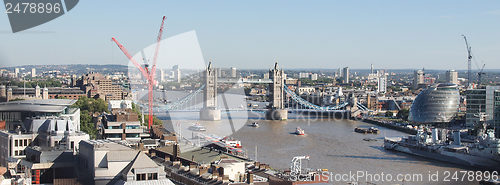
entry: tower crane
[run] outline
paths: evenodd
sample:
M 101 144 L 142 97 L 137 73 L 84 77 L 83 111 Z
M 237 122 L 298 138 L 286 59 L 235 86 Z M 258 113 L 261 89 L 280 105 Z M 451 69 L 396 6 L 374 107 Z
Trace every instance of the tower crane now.
M 148 119 L 148 129 L 152 130 L 151 129 L 151 127 L 153 123 L 153 87 L 156 83 L 154 76 L 155 76 L 156 70 L 156 63 L 158 55 L 159 48 L 162 37 L 164 25 L 166 18 L 167 17 L 163 16 L 162 21 L 158 35 L 153 61 L 153 64 L 150 71 L 149 67 L 147 64 L 143 67 L 133 59 L 133 58 L 129 53 L 125 47 L 118 42 L 118 40 L 113 37 L 112 39 L 117 45 L 120 49 L 134 65 L 136 67 L 140 70 L 144 78 L 146 78 L 148 82 L 148 108 L 149 112 Z M 143 54 L 143 59 L 145 59 L 144 55 Z
M 468 55 L 467 59 L 468 59 L 467 63 L 468 67 L 468 69 L 467 76 L 468 74 L 467 83 L 467 88 L 471 88 L 471 62 L 472 58 L 471 47 L 468 42 L 467 37 L 464 35 L 461 36 L 464 38 L 465 42 Z
M 485 65 L 484 63 L 482 67 L 480 70 L 477 74 L 478 74 L 478 85 L 481 84 L 482 80 L 482 75 L 486 74 L 483 72 Z

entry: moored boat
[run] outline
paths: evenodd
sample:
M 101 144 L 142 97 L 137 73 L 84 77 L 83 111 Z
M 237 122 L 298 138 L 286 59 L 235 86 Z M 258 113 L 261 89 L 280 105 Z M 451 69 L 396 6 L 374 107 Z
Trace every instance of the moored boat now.
M 373 134 L 377 134 L 379 133 L 379 129 L 374 127 L 367 128 L 363 128 L 357 127 L 353 130 L 358 133 L 369 134 L 367 133 Z

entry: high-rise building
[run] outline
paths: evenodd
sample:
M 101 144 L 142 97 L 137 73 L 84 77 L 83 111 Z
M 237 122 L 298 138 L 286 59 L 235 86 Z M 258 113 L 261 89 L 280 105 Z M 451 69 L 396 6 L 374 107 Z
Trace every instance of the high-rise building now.
M 312 73 L 314 74 L 310 74 L 310 79 L 313 80 L 317 80 L 318 78 L 318 74 Z
M 446 82 L 449 83 L 458 84 L 458 72 L 454 70 L 449 70 L 447 71 L 446 72 Z
M 164 69 L 160 69 L 160 82 L 164 82 L 165 81 L 164 76 L 165 78 L 165 73 Z
M 387 90 L 387 76 L 385 75 L 383 75 L 378 78 L 377 91 L 379 93 L 385 93 Z
M 31 72 L 31 76 L 32 78 L 36 77 L 36 68 L 32 68 Z
M 301 72 L 299 74 L 299 78 L 309 78 L 309 73 Z
M 350 82 L 349 77 L 350 74 L 349 67 L 345 67 L 344 69 L 343 67 L 342 75 L 343 79 L 343 83 L 348 83 Z
M 174 81 L 178 83 L 182 82 L 181 81 L 181 73 L 180 69 L 178 65 L 174 65 L 172 69 L 173 69 L 174 75 Z
M 15 68 L 15 76 L 16 78 L 19 77 L 20 69 L 19 68 Z
M 269 73 L 264 73 L 263 75 L 263 79 L 269 79 L 270 75 L 269 77 Z
M 424 72 L 423 70 L 416 70 L 414 73 L 414 78 L 413 83 L 414 89 L 418 89 L 420 84 L 424 84 L 425 83 Z
M 500 128 L 500 86 L 487 86 L 486 89 L 486 121 L 491 125 L 495 127 L 495 128 Z M 498 129 L 497 130 L 498 133 Z
M 220 68 L 216 68 L 216 74 L 218 78 L 222 78 L 222 69 Z
M 485 88 L 479 89 L 470 89 L 466 91 L 466 127 L 473 128 L 475 124 L 479 122 L 483 117 L 485 122 L 497 128 L 500 128 L 500 86 L 486 86 Z
M 233 67 L 230 68 L 231 72 L 231 78 L 236 78 L 237 76 L 237 69 Z
M 479 122 L 482 116 L 483 118 L 486 114 L 486 89 L 484 88 L 482 89 L 470 89 L 466 91 L 466 126 L 469 128 L 473 128 L 475 124 Z
M 371 64 L 370 69 L 370 74 L 373 74 L 374 73 L 374 69 L 373 64 Z

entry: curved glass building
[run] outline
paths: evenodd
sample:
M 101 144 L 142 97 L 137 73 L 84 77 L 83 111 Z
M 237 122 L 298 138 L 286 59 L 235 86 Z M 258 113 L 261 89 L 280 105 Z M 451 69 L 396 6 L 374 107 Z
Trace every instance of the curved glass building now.
M 460 96 L 459 91 L 456 84 L 440 84 L 439 85 L 430 87 L 420 92 L 412 104 L 409 115 L 409 120 L 414 122 L 421 123 L 444 123 L 449 122 L 457 115 L 459 107 Z

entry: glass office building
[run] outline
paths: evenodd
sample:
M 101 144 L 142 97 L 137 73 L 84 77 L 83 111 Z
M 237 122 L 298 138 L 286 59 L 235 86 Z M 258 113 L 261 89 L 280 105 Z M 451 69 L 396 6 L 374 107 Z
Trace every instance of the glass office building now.
M 429 87 L 418 94 L 411 107 L 409 116 L 409 120 L 414 122 L 426 124 L 431 123 L 446 123 L 452 121 L 456 116 L 458 112 L 460 97 L 459 91 L 456 84 L 445 83 L 447 84 L 441 84 L 434 86 Z
M 478 89 L 472 89 L 466 91 L 466 108 L 467 106 L 466 115 L 466 124 L 467 128 L 473 128 L 479 122 L 480 118 L 485 120 L 484 121 L 488 124 L 496 128 L 497 132 L 497 137 L 500 133 L 500 86 L 488 86 Z
M 486 89 L 486 122 L 491 125 L 497 127 L 495 128 L 500 128 L 500 86 L 487 86 Z

